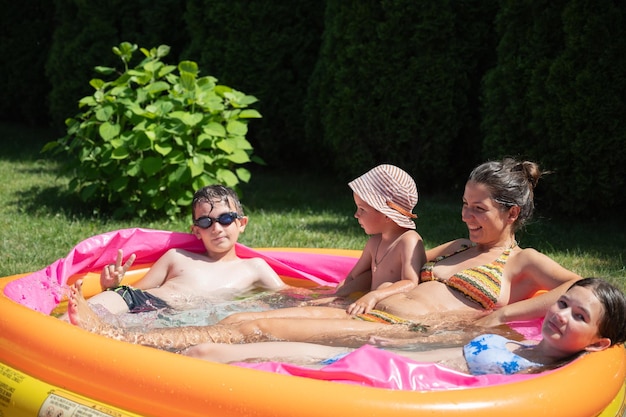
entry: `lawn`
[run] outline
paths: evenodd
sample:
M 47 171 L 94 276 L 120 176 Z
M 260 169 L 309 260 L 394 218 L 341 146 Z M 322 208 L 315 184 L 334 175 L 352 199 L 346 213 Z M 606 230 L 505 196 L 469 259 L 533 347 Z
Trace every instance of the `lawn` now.
M 50 131 L 0 124 L 3 146 L 0 162 L 0 212 L 1 248 L 0 277 L 41 269 L 66 254 L 76 243 L 92 235 L 128 227 L 143 227 L 184 232 L 189 230 L 190 218 L 152 220 L 133 219 L 124 221 L 112 220 L 87 212 L 74 204 L 68 204 L 67 191 L 68 179 L 59 175 L 59 163 L 39 151 L 45 142 L 56 138 Z M 361 249 L 367 238 L 352 215 L 354 209 L 347 178 L 322 177 L 304 172 L 290 173 L 250 166 L 253 173 L 251 182 L 243 187 L 242 202 L 251 222 L 239 241 L 251 247 L 324 247 Z M 624 263 L 626 252 L 626 222 L 616 213 L 614 218 L 565 220 L 547 217 L 539 208 L 534 219 L 518 237 L 521 247 L 533 247 L 552 257 L 560 263 L 584 276 L 602 276 L 626 288 L 626 269 Z M 466 229 L 460 218 L 461 191 L 455 190 L 443 195 L 421 195 L 416 211 L 419 215 L 417 226 L 427 248 L 454 238 L 466 236 Z

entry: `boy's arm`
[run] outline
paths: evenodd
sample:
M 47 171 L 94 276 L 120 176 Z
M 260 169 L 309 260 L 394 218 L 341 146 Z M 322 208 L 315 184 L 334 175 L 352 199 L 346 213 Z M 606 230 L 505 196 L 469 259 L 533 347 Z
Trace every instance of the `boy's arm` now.
M 369 238 L 362 252 L 360 257 L 347 276 L 340 284 L 337 288 L 334 294 L 335 297 L 347 297 L 356 292 L 368 292 L 371 290 L 372 280 L 372 272 L 371 270 L 373 239 Z
M 362 294 L 371 291 L 372 282 L 371 257 L 372 239 L 370 238 L 366 244 L 364 249 L 360 257 L 347 276 L 336 288 L 334 292 L 330 296 L 310 301 L 306 304 L 311 305 L 322 305 L 331 303 L 335 301 L 339 298 L 347 298 L 354 294 Z
M 409 280 L 401 280 L 393 283 L 386 283 L 380 286 L 379 289 L 371 291 L 361 297 L 347 308 L 347 313 L 351 315 L 366 313 L 372 310 L 379 301 L 392 295 L 409 291 L 418 286 L 416 282 Z
M 169 249 L 166 253 L 161 256 L 150 268 L 145 275 L 134 284 L 134 287 L 143 290 L 160 287 L 166 280 L 168 276 L 168 271 L 178 263 L 176 262 L 187 261 L 186 257 L 179 258 L 179 249 Z
M 337 288 L 334 294 L 335 297 L 347 297 L 355 293 L 364 293 L 369 292 L 371 288 L 371 284 L 372 276 L 371 269 L 363 272 L 356 277 L 349 275 Z
M 398 244 L 396 248 L 400 257 L 401 270 L 400 275 L 400 280 L 393 282 L 385 282 L 359 299 L 348 307 L 347 312 L 352 315 L 357 314 L 366 313 L 372 310 L 379 301 L 393 295 L 410 291 L 418 285 L 419 281 L 419 272 L 426 260 L 426 256 L 423 241 L 420 235 L 416 233 L 417 234 L 409 235 Z
M 253 262 L 253 266 L 258 274 L 257 285 L 258 285 L 271 290 L 278 290 L 286 287 L 286 285 L 271 267 L 263 259 L 259 258 L 253 258 L 249 260 Z

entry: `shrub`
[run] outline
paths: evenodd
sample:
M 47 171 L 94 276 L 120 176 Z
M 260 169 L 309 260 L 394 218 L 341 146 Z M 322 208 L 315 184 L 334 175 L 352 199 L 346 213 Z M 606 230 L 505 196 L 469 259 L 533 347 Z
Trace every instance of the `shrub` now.
M 164 45 L 148 50 L 140 48 L 145 57 L 134 69 L 128 66 L 138 46 L 125 42 L 112 50 L 124 63 L 124 70 L 113 82 L 94 78 L 89 82 L 96 92 L 79 100 L 79 108 L 85 110 L 74 117 L 66 120 L 67 135 L 45 145 L 43 151 L 66 152 L 70 157 L 65 167 L 72 175 L 70 190 L 78 193 L 82 201 L 108 205 L 114 217 L 125 217 L 130 215 L 165 214 L 172 217 L 181 212 L 181 207 L 189 207 L 195 190 L 209 184 L 219 183 L 236 188 L 240 181 L 247 182 L 251 173 L 241 165 L 250 162 L 264 163 L 260 158 L 253 156 L 253 149 L 246 137 L 248 119 L 261 117 L 258 111 L 247 107 L 257 101 L 256 98 L 217 83 L 216 78 L 209 76 L 200 77 L 197 63 L 190 61 L 181 61 L 178 66 L 168 65 L 160 60 L 169 53 L 170 48 Z M 115 68 L 97 66 L 96 71 L 106 76 L 115 73 Z

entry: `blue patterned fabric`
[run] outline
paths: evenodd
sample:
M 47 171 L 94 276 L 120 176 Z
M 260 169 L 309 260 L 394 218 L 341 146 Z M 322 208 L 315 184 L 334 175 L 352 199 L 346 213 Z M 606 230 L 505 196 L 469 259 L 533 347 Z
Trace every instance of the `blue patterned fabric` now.
M 514 374 L 532 367 L 540 367 L 543 365 L 528 360 L 510 351 L 507 347 L 507 343 L 514 343 L 524 347 L 524 344 L 493 334 L 487 334 L 476 337 L 464 347 L 464 354 L 469 370 L 472 375 L 498 374 L 503 374 L 507 375 Z

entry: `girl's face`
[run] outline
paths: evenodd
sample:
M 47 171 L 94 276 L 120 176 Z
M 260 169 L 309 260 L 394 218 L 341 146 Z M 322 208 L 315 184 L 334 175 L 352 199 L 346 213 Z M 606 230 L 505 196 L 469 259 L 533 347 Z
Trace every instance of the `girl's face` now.
M 469 239 L 475 243 L 486 245 L 500 245 L 509 243 L 512 234 L 511 227 L 516 218 L 513 211 L 518 209 L 514 207 L 503 211 L 501 204 L 494 202 L 488 189 L 484 184 L 468 181 L 465 187 L 465 191 L 463 196 L 462 219 L 467 225 L 469 233 Z
M 214 220 L 209 228 L 204 229 L 196 225 L 192 225 L 192 233 L 203 241 L 205 247 L 209 253 L 214 255 L 230 251 L 236 244 L 239 236 L 245 229 L 247 222 L 247 217 L 237 219 L 229 225 L 223 225 Z M 220 215 L 237 211 L 233 208 L 227 202 L 221 201 L 214 201 L 212 204 L 208 202 L 201 202 L 197 204 L 194 211 L 195 219 L 202 217 L 209 217 L 216 220 Z
M 384 223 L 386 222 L 387 218 L 384 214 L 376 210 L 359 197 L 356 193 L 353 193 L 354 203 L 355 201 L 356 209 L 354 216 L 358 221 L 360 225 L 364 230 L 366 234 L 371 235 L 382 233 Z
M 599 324 L 604 313 L 603 306 L 591 289 L 585 287 L 575 286 L 562 295 L 558 300 L 548 311 L 543 322 L 542 333 L 544 342 L 549 344 L 555 349 L 562 352 L 563 357 L 585 350 L 601 350 L 611 344 L 609 340 L 601 337 L 598 333 Z

